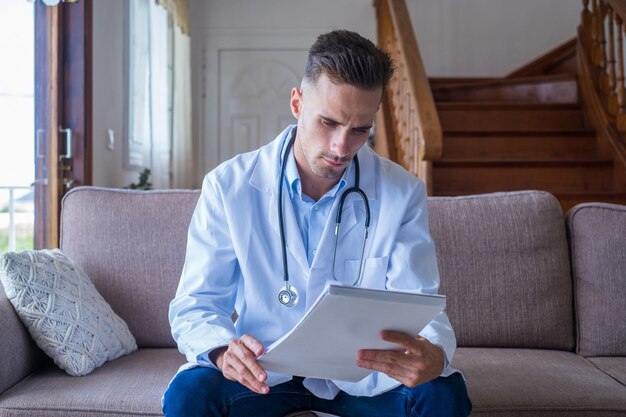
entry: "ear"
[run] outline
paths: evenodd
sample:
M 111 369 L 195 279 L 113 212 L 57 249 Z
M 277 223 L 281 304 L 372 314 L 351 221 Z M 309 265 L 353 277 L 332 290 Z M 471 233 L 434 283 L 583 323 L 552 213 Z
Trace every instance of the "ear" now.
M 291 93 L 290 106 L 293 116 L 298 120 L 301 113 L 302 99 L 302 94 L 301 89 L 293 87 Z

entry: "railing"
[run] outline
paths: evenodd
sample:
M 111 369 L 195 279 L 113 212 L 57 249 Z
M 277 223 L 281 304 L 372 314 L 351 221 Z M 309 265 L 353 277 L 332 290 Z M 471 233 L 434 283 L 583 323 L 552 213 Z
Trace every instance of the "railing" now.
M 17 230 L 15 217 L 16 213 L 16 206 L 15 191 L 20 190 L 32 190 L 32 187 L 28 186 L 0 186 L 0 192 L 7 190 L 8 192 L 8 202 L 7 206 L 8 210 L 8 251 L 15 251 L 17 247 L 16 242 Z M 34 223 L 34 212 L 33 214 L 33 225 Z
M 432 94 L 420 55 L 416 39 L 412 27 L 405 0 L 376 0 L 378 40 L 379 46 L 390 53 L 396 64 L 396 73 L 390 82 L 382 104 L 382 116 L 378 120 L 376 148 L 425 181 L 430 193 L 432 189 L 432 161 L 440 159 L 442 152 L 442 131 Z
M 626 31 L 626 3 L 622 0 L 582 0 L 583 7 L 580 25 L 578 29 L 577 64 L 581 92 L 593 123 L 598 130 L 607 140 L 622 167 L 626 167 L 626 143 L 623 136 L 626 131 L 626 105 L 624 51 L 624 39 Z

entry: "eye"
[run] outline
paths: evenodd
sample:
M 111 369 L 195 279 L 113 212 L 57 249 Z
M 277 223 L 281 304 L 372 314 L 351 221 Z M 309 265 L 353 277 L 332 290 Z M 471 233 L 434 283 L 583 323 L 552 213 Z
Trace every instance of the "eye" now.
M 328 127 L 332 127 L 336 126 L 336 122 L 335 122 L 331 120 L 325 119 L 321 119 L 321 121 L 323 125 Z

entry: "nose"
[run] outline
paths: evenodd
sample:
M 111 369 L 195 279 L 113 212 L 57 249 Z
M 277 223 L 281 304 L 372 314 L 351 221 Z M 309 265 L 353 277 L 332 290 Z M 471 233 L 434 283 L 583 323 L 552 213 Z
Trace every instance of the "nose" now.
M 334 133 L 331 143 L 331 152 L 339 158 L 344 158 L 350 155 L 349 141 L 349 129 L 337 129 Z

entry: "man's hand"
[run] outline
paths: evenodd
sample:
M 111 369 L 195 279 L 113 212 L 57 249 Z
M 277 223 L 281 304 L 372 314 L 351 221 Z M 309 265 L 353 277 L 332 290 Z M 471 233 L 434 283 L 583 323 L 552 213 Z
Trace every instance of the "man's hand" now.
M 228 346 L 216 352 L 214 362 L 222 372 L 225 377 L 232 381 L 237 381 L 256 393 L 265 394 L 269 393 L 269 388 L 265 383 L 267 376 L 266 372 L 257 361 L 257 357 L 261 355 L 264 351 L 263 345 L 256 339 L 249 335 L 244 335 L 239 339 L 233 340 L 229 342 Z
M 384 373 L 409 387 L 413 387 L 436 378 L 440 375 L 444 367 L 444 354 L 443 350 L 426 339 L 420 336 L 414 337 L 405 333 L 394 331 L 381 331 L 381 339 L 401 346 L 399 350 L 377 350 L 367 349 L 359 350 L 357 357 L 357 366 L 370 369 Z

